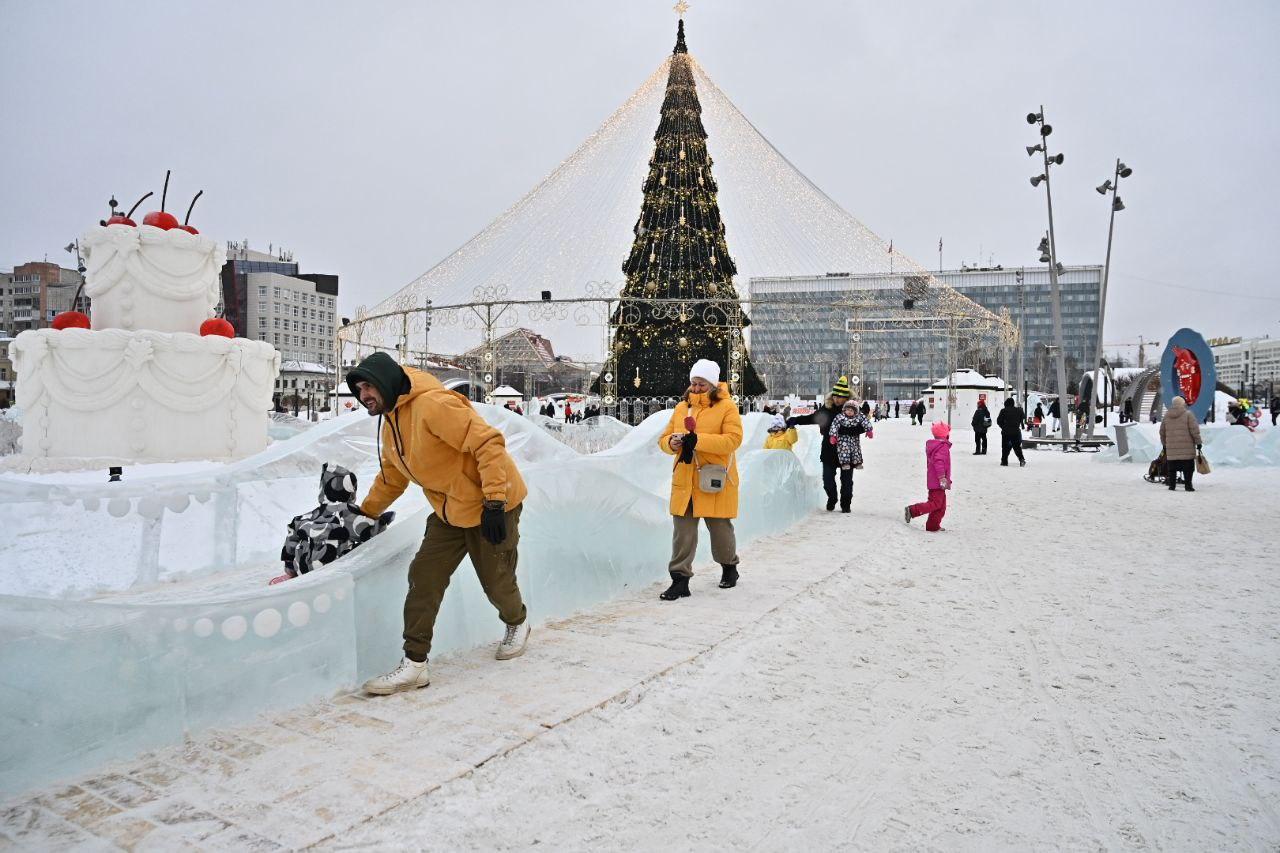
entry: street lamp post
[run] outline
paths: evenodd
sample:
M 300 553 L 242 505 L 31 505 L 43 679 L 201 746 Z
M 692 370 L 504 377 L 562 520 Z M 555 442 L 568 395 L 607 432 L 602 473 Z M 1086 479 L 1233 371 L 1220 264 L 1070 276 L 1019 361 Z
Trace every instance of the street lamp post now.
M 1017 368 L 1017 388 L 1021 390 L 1021 405 L 1025 412 L 1027 406 L 1026 393 L 1026 385 L 1024 373 L 1026 340 L 1025 335 L 1025 295 L 1024 272 L 1020 268 L 1016 273 L 1019 305 L 1019 318 L 1017 352 L 1018 357 Z
M 1046 240 L 1042 242 L 1042 252 L 1041 261 L 1049 263 L 1051 310 L 1057 354 L 1056 365 L 1057 388 L 1060 414 L 1060 437 L 1064 440 L 1070 440 L 1069 418 L 1066 417 L 1067 387 L 1064 344 L 1061 313 L 1057 255 L 1049 174 L 1051 165 L 1062 165 L 1065 156 L 1060 153 L 1050 157 L 1047 147 L 1047 138 L 1052 132 L 1052 127 L 1045 122 L 1042 104 L 1039 112 L 1027 114 L 1027 122 L 1032 125 L 1039 125 L 1040 143 L 1026 148 L 1028 155 L 1032 155 L 1038 151 L 1043 154 L 1044 170 L 1041 174 L 1030 179 L 1032 186 L 1037 187 L 1042 181 L 1045 185 L 1048 216 L 1048 232 Z
M 1092 370 L 1093 374 L 1088 412 L 1087 435 L 1091 438 L 1093 434 L 1095 418 L 1095 408 L 1099 386 L 1099 371 L 1102 358 L 1105 311 L 1114 228 L 1115 213 L 1126 208 L 1118 194 L 1118 183 L 1120 179 L 1129 177 L 1133 171 L 1117 158 L 1114 177 L 1096 188 L 1097 192 L 1105 197 L 1109 192 L 1112 196 L 1106 255 L 1100 289 L 1097 334 L 1097 342 Z M 1108 409 L 1110 401 L 1108 394 Z

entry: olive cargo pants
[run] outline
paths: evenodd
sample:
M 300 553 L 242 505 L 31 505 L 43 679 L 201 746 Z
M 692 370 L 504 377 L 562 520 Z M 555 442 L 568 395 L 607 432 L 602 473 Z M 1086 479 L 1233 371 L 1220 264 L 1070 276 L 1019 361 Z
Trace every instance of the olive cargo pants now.
M 525 621 L 527 613 L 516 581 L 518 526 L 522 505 L 506 513 L 507 534 L 504 542 L 494 545 L 483 538 L 480 526 L 465 528 L 449 525 L 433 512 L 428 518 L 423 543 L 409 566 L 409 588 L 404 605 L 404 655 L 414 660 L 425 660 L 430 651 L 435 623 L 444 594 L 454 572 L 465 556 L 469 557 L 484 591 L 505 624 L 518 625 Z

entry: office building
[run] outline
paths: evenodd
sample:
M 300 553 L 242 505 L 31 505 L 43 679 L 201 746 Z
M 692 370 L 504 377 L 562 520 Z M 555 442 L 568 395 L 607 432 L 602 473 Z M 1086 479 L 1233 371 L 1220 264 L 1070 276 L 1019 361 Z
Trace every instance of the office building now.
M 300 273 L 298 264 L 290 253 L 275 250 L 265 253 L 252 250 L 244 243 L 228 242 L 227 262 L 221 273 L 225 316 L 234 324 L 237 335 L 270 343 L 282 353 L 282 360 L 323 365 L 332 371 L 335 359 L 334 347 L 338 288 L 338 275 Z
M 1245 339 L 1239 337 L 1210 339 L 1209 341 L 1219 382 L 1235 390 L 1237 394 L 1250 397 L 1263 395 L 1269 400 L 1280 383 L 1280 340 L 1268 337 Z
M 849 369 L 850 336 L 844 328 L 851 311 L 835 303 L 854 295 L 862 305 L 902 308 L 906 284 L 904 275 L 830 273 L 822 275 L 752 278 L 748 287 L 752 305 L 749 349 L 774 398 L 790 392 L 808 396 L 826 393 L 835 377 Z M 1020 354 L 1027 386 L 1034 390 L 1055 390 L 1056 370 L 1048 268 L 995 268 L 949 270 L 932 276 L 995 314 L 1007 308 L 1011 321 L 1022 330 Z M 861 335 L 864 378 L 878 398 L 912 398 L 945 373 L 949 354 L 944 334 L 906 327 Z M 1061 308 L 1068 381 L 1073 383 L 1092 361 L 1097 343 L 1101 266 L 1069 266 L 1060 274 Z M 989 374 L 1002 372 L 997 353 L 981 349 L 974 340 L 956 340 L 956 368 L 973 368 Z M 1009 381 L 1016 381 L 1019 353 L 1009 353 Z

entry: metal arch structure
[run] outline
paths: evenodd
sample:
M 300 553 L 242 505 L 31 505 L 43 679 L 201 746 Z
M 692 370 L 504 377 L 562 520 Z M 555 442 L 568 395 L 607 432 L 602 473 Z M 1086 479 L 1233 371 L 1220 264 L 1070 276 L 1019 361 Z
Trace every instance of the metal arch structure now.
M 604 353 L 613 354 L 612 340 L 619 328 L 640 323 L 646 317 L 698 321 L 705 325 L 741 330 L 743 316 L 763 308 L 771 309 L 774 321 L 824 327 L 847 335 L 848 359 L 831 367 L 850 376 L 864 377 L 868 363 L 883 366 L 889 334 L 905 329 L 936 337 L 945 350 L 949 376 L 969 351 L 996 353 L 1002 366 L 1017 346 L 1020 334 L 1006 312 L 994 315 L 946 286 L 915 293 L 922 305 L 919 310 L 856 292 L 823 302 L 782 299 L 700 299 L 620 297 L 610 282 L 591 282 L 584 297 L 539 300 L 510 298 L 504 287 L 476 287 L 471 302 L 392 309 L 374 315 L 361 308 L 354 318 L 336 331 L 335 350 L 338 365 L 346 365 L 373 351 L 391 352 L 402 363 L 427 367 L 444 364 L 476 372 L 470 386 L 484 388 L 486 402 L 492 402 L 488 392 L 495 386 L 500 365 L 493 345 L 498 331 L 512 329 L 527 321 L 532 325 L 570 320 L 580 327 L 599 326 Z M 426 332 L 434 325 L 461 327 L 479 340 L 480 357 L 433 353 L 426 346 Z M 725 376 L 735 399 L 742 405 L 740 365 L 749 348 L 740 334 L 730 336 L 725 357 Z M 618 386 L 629 379 L 618 375 L 610 355 L 600 371 L 601 406 L 610 414 L 619 414 Z M 757 360 L 762 374 L 783 372 L 788 366 L 767 358 Z

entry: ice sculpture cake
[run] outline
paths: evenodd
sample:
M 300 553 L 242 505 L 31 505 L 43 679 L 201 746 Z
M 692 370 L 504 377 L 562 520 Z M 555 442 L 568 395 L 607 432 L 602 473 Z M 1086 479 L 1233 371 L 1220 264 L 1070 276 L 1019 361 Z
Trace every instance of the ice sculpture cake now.
M 135 462 L 240 458 L 263 450 L 268 440 L 268 412 L 280 362 L 279 353 L 268 343 L 236 338 L 229 322 L 214 317 L 226 248 L 162 211 L 148 214 L 141 226 L 119 213 L 86 233 L 79 244 L 86 255 L 85 292 L 91 299 L 91 318 L 73 311 L 57 316 L 53 328 L 21 332 L 9 347 L 16 374 L 16 401 L 23 411 L 22 453 L 29 457 L 109 458 Z

